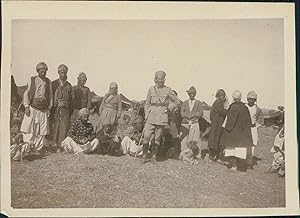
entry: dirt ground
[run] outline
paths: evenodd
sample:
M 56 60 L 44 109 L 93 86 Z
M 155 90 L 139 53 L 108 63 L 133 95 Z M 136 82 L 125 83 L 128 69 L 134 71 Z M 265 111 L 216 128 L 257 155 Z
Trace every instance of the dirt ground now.
M 265 173 L 272 161 L 272 156 L 270 152 L 276 131 L 269 127 L 264 127 L 259 130 L 260 144 L 256 150 L 256 155 L 260 160 L 254 170 L 249 170 L 245 173 L 241 172 L 231 172 L 223 165 L 216 163 L 208 163 L 208 159 L 200 160 L 200 165 L 191 165 L 175 160 L 168 160 L 155 164 L 149 163 L 142 165 L 140 159 L 126 156 L 118 157 L 94 155 L 51 154 L 42 159 L 12 163 L 12 208 L 61 208 L 65 207 L 96 208 L 120 208 L 124 207 L 135 208 L 141 208 L 145 207 L 158 208 L 178 207 L 183 208 L 238 208 L 285 207 L 285 178 L 280 178 L 275 174 Z

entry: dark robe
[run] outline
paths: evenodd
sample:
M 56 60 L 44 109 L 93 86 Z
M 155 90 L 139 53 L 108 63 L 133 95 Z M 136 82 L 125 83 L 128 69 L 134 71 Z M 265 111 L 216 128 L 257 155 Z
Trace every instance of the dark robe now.
M 54 103 L 53 126 L 53 139 L 56 143 L 56 144 L 60 146 L 62 141 L 66 138 L 70 125 L 70 116 L 71 110 L 72 92 L 72 88 L 71 84 L 67 81 L 61 86 L 58 80 L 54 81 L 53 81 L 55 88 L 56 88 L 54 92 Z M 61 102 L 63 103 L 58 103 Z
M 222 125 L 225 119 L 227 112 L 226 108 L 225 110 L 224 108 L 224 104 L 218 99 L 216 99 L 212 106 L 211 113 L 210 111 L 211 128 L 208 141 L 208 147 L 217 151 L 219 151 L 223 148 L 220 147 L 220 138 L 222 134 L 223 129 Z
M 105 129 L 103 128 L 101 129 L 100 129 L 96 135 L 96 139 L 97 138 L 99 142 L 99 146 L 97 150 L 97 153 L 100 154 L 110 154 L 112 155 L 118 152 L 120 148 L 120 143 L 113 141 L 113 137 L 114 138 L 116 134 L 114 130 L 113 131 L 109 133 L 105 132 Z
M 228 110 L 227 117 L 227 121 L 222 135 L 220 140 L 220 144 L 224 146 L 239 147 L 251 147 L 253 144 L 251 132 L 251 119 L 249 111 L 245 104 L 241 102 L 235 102 L 230 105 L 230 106 Z
M 91 107 L 91 103 L 90 90 L 89 88 L 85 86 L 81 87 L 77 85 L 75 86 L 73 86 L 73 95 L 72 108 L 75 109 L 79 110 L 83 108 L 87 108 L 90 109 Z

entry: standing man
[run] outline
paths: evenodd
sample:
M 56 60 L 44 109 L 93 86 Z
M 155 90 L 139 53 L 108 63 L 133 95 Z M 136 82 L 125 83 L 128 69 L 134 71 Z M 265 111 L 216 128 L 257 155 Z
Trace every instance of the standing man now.
M 181 150 L 182 151 L 186 150 L 188 145 L 190 141 L 196 141 L 200 151 L 200 128 L 198 120 L 203 114 L 203 108 L 200 101 L 195 99 L 196 93 L 196 89 L 193 85 L 187 92 L 189 96 L 189 100 L 184 101 L 182 105 L 181 110 L 180 112 L 183 119 L 182 121 L 180 134 Z
M 257 99 L 257 95 L 254 91 L 250 91 L 247 95 L 247 99 L 248 103 L 246 105 L 250 113 L 251 121 L 251 131 L 253 143 L 252 150 L 252 154 L 250 157 L 249 162 L 249 166 L 252 170 L 253 166 L 252 160 L 254 155 L 254 150 L 258 143 L 258 127 L 260 127 L 263 123 L 263 117 L 262 110 L 258 107 L 256 103 Z
M 46 77 L 46 73 L 48 69 L 46 63 L 42 62 L 37 64 L 36 69 L 38 76 L 33 76 L 28 83 L 27 89 L 24 93 L 24 98 L 23 98 L 25 109 L 25 116 L 24 116 L 20 131 L 23 133 L 23 141 L 29 143 L 29 147 L 33 148 L 33 152 L 34 151 L 40 152 L 44 146 L 46 141 L 45 136 L 49 134 L 49 121 L 48 119 L 49 115 L 49 111 L 51 108 L 53 103 L 51 81 Z
M 222 89 L 218 89 L 215 95 L 216 99 L 213 104 L 210 113 L 211 129 L 210 131 L 208 140 L 209 158 L 210 161 L 217 161 L 222 153 L 223 153 L 223 148 L 220 144 L 220 139 L 223 132 L 223 128 L 222 125 L 225 119 L 227 112 L 227 106 L 228 102 L 226 98 L 226 94 L 224 90 Z
M 57 153 L 58 152 L 64 151 L 61 147 L 61 142 L 66 138 L 68 130 L 69 130 L 70 122 L 71 105 L 72 97 L 72 88 L 71 84 L 67 81 L 67 76 L 68 68 L 66 65 L 62 64 L 58 67 L 58 70 L 59 78 L 56 80 L 52 82 L 53 91 L 54 95 L 54 106 L 53 129 L 53 139 L 56 144 L 58 147 Z
M 225 157 L 231 157 L 231 171 L 237 171 L 238 165 L 241 161 L 239 160 L 244 160 L 243 163 L 248 159 L 251 154 L 251 148 L 253 144 L 251 132 L 251 119 L 249 111 L 246 105 L 241 101 L 242 95 L 240 91 L 235 91 L 232 96 L 234 101 L 230 106 L 227 113 L 227 120 L 226 118 L 223 125 L 224 129 L 220 139 L 220 145 L 225 146 Z
M 91 101 L 90 90 L 89 88 L 85 86 L 87 79 L 87 77 L 85 73 L 84 72 L 80 72 L 77 78 L 77 85 L 73 86 L 73 94 L 72 107 L 73 111 L 71 117 L 71 123 L 72 123 L 78 119 L 78 114 L 80 109 L 84 108 L 91 109 Z
M 156 161 L 161 139 L 162 133 L 163 128 L 168 124 L 168 113 L 174 109 L 174 108 L 180 104 L 180 101 L 175 94 L 172 89 L 164 85 L 166 78 L 166 73 L 163 71 L 156 71 L 154 80 L 156 85 L 150 87 L 146 100 L 145 107 L 145 120 L 146 120 L 144 129 L 143 146 L 143 163 L 147 162 L 147 153 L 149 149 L 149 142 L 153 133 L 154 135 L 154 143 L 151 148 L 152 158 L 153 161 Z M 174 104 L 169 104 L 170 100 L 174 102 Z

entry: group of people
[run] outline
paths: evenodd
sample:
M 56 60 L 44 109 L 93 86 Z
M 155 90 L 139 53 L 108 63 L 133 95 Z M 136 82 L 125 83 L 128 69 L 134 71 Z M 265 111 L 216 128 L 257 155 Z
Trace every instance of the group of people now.
M 197 91 L 194 85 L 187 90 L 189 99 L 182 103 L 179 99 L 176 92 L 165 85 L 166 75 L 165 71 L 157 71 L 154 78 L 155 84 L 149 88 L 144 107 L 145 116 L 136 114 L 132 117 L 126 114 L 122 115 L 122 102 L 118 90 L 118 85 L 114 82 L 110 84 L 109 91 L 104 96 L 99 109 L 99 119 L 95 124 L 88 121 L 91 114 L 91 98 L 89 88 L 85 86 L 88 77 L 83 73 L 79 73 L 77 85 L 73 87 L 67 80 L 68 67 L 63 64 L 58 67 L 59 78 L 51 82 L 45 75 L 49 67 L 43 61 L 36 66 L 38 75 L 31 77 L 23 98 L 23 103 L 25 107 L 25 113 L 19 133 L 14 135 L 11 150 L 12 159 L 17 160 L 29 153 L 42 153 L 51 140 L 56 146 L 58 152 L 94 154 L 128 155 L 141 158 L 143 163 L 157 161 L 160 152 L 170 155 L 179 145 L 176 158 L 191 164 L 198 164 L 197 158 L 205 158 L 207 150 L 210 161 L 222 161 L 228 157 L 228 166 L 233 172 L 242 166 L 253 168 L 252 160 L 258 141 L 258 128 L 263 122 L 262 110 L 256 105 L 257 95 L 253 90 L 247 94 L 247 103 L 242 103 L 242 92 L 236 91 L 232 94 L 233 102 L 230 106 L 224 89 L 217 90 L 210 114 L 210 125 L 202 124 L 203 116 L 203 103 L 195 98 Z M 208 149 L 203 149 L 203 142 L 206 137 L 208 141 Z M 119 123 L 121 115 L 124 123 Z

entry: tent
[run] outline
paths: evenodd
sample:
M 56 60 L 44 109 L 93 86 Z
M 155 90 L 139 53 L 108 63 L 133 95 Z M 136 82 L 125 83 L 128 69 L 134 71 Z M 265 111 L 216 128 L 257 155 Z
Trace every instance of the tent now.
M 269 109 L 262 109 L 264 121 L 265 125 L 272 125 L 278 121 L 282 117 L 282 113 L 281 108 L 279 110 Z M 138 101 L 134 101 L 129 99 L 121 93 L 120 95 L 121 97 L 122 105 L 124 109 L 130 107 L 130 105 L 139 105 L 140 108 L 144 108 L 145 104 L 145 100 Z M 93 91 L 91 93 L 91 98 L 92 104 L 100 106 L 100 105 L 102 101 L 103 97 L 98 95 Z M 202 104 L 204 111 L 204 116 L 206 120 L 210 122 L 209 116 L 211 108 L 211 106 L 207 104 L 207 103 L 203 101 Z M 27 85 L 23 86 L 19 86 L 17 87 L 17 91 L 18 95 L 22 98 L 24 93 L 27 88 Z
M 103 99 L 103 97 L 98 95 L 94 92 L 92 90 L 91 95 L 91 99 L 92 103 L 97 103 L 97 102 L 101 103 Z M 126 106 L 130 106 L 130 105 L 134 104 L 134 101 L 129 100 L 129 99 L 122 94 L 120 94 L 121 99 L 122 103 Z

